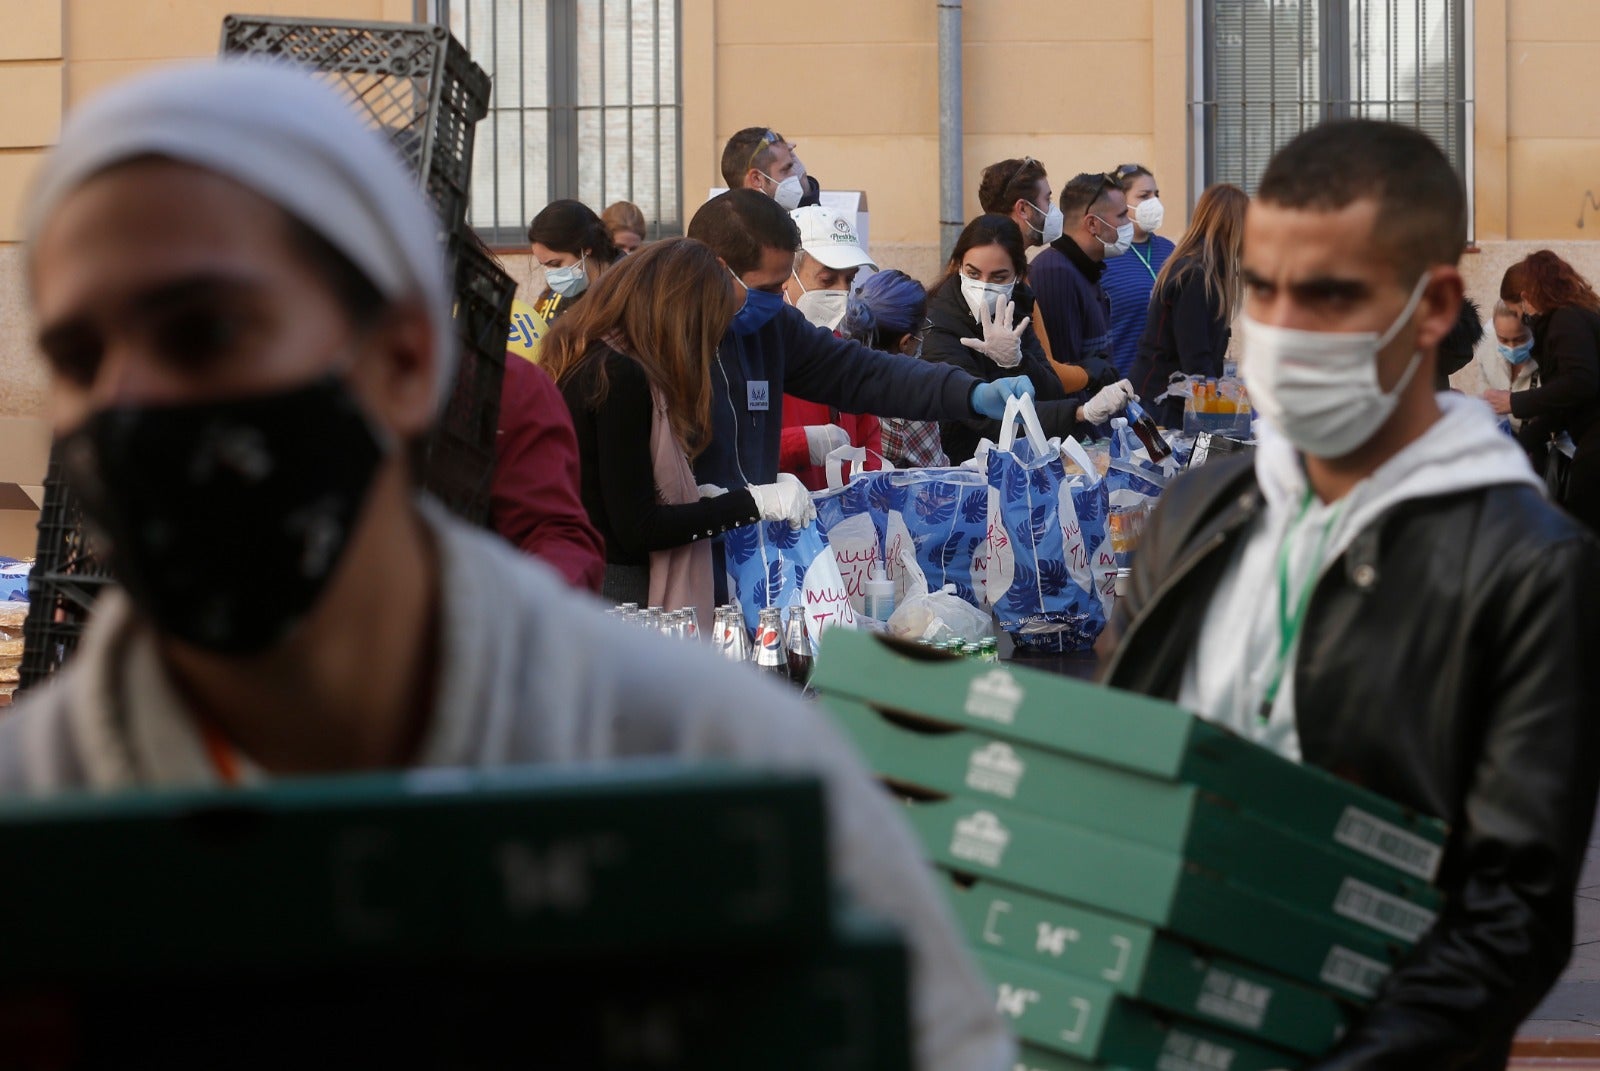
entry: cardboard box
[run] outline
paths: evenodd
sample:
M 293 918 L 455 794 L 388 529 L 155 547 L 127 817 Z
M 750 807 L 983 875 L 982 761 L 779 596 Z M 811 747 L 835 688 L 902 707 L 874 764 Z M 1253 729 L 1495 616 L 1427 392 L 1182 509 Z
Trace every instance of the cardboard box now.
M 1134 920 L 1032 895 L 981 881 L 969 887 L 945 882 L 957 919 L 973 947 L 1094 981 L 1152 1006 L 1311 1056 L 1324 1054 L 1346 1031 L 1348 1014 L 1333 997 L 1257 968 L 1206 953 Z
M 846 917 L 837 931 L 799 952 L 732 955 L 717 952 L 658 959 L 586 960 L 569 968 L 483 968 L 453 964 L 311 973 L 292 971 L 196 978 L 166 976 L 23 995 L 0 993 L 0 1044 L 8 1054 L 71 1053 L 40 1065 L 82 1068 L 156 1067 L 186 1071 L 219 1067 L 583 1068 L 598 1071 L 741 1071 L 752 1068 L 816 1071 L 911 1071 L 911 1040 L 906 950 L 898 934 Z
M 1169 1016 L 1160 1015 L 1103 985 L 1039 967 L 998 954 L 979 952 L 977 958 L 995 991 L 997 1008 L 1020 1038 L 1046 1050 L 1081 1059 L 1109 1063 L 1139 1071 L 1271 1071 L 1297 1065 L 1302 1060 L 1280 1050 Z
M 823 798 L 812 778 L 641 761 L 600 770 L 431 771 L 277 783 L 261 789 L 144 792 L 9 802 L 0 807 L 0 856 L 26 861 L 0 882 L 0 917 L 18 920 L 0 945 L 0 980 L 72 979 L 152 970 L 325 968 L 418 962 L 449 955 L 494 963 L 673 951 L 710 955 L 720 950 L 804 948 L 824 938 L 830 917 Z
M 874 771 L 901 787 L 989 798 L 1002 805 L 1159 848 L 1227 876 L 1230 882 L 1314 911 L 1329 911 L 1388 936 L 1413 943 L 1434 925 L 1441 898 L 1435 888 L 1347 850 L 1333 851 L 1263 821 L 1194 786 L 1158 780 L 1029 745 L 1002 741 L 972 730 L 951 729 L 925 719 L 881 713 L 857 701 L 828 696 L 824 701 Z
M 822 642 L 812 684 L 819 694 L 851 698 L 885 710 L 918 715 L 1006 740 L 1039 746 L 1166 781 L 1192 784 L 1233 802 L 1265 822 L 1287 828 L 1321 845 L 1350 849 L 1420 880 L 1433 881 L 1449 830 L 1443 822 L 1416 813 L 1314 767 L 1294 763 L 1164 701 L 1028 669 L 946 658 L 864 634 L 834 630 Z
M 0 417 L 0 557 L 30 559 L 34 557 L 37 540 L 37 528 L 52 438 L 50 427 L 45 421 L 18 417 Z
M 947 800 L 912 803 L 905 812 L 931 861 L 956 871 L 1052 899 L 1057 898 L 1149 923 L 1198 944 L 1354 999 L 1371 999 L 1390 968 L 1408 947 L 1329 913 L 1315 914 L 1229 883 L 1171 853 L 1083 829 L 960 797 Z
M 863 249 L 871 256 L 870 235 L 870 219 L 868 197 L 866 191 L 846 190 L 832 190 L 824 188 L 819 193 L 819 204 L 840 214 L 851 220 L 857 237 Z M 709 189 L 708 201 L 728 191 L 727 187 L 715 186 Z

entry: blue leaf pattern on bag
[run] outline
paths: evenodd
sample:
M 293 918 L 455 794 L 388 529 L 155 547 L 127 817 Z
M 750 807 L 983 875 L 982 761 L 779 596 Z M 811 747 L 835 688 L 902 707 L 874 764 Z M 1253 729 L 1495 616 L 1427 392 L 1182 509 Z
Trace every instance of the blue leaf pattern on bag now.
M 751 524 L 729 531 L 724 537 L 726 555 L 730 561 L 741 564 L 750 560 L 757 550 L 759 542 L 758 524 Z
M 800 529 L 793 528 L 785 521 L 767 523 L 765 536 L 769 547 L 781 550 L 788 550 L 795 547 L 799 537 Z
M 1052 526 L 1058 523 L 1055 509 L 1052 503 L 1046 502 L 1033 510 L 1030 519 L 1030 532 L 1032 545 L 1036 547 L 1045 540 Z
M 954 518 L 956 507 L 955 496 L 939 493 L 944 485 L 932 484 L 919 493 L 915 501 L 916 512 L 923 522 L 933 525 L 947 524 Z
M 1040 608 L 1039 603 L 1038 578 L 1033 569 L 1019 561 L 1015 565 L 1014 579 L 1001 604 L 1007 611 L 1018 614 L 1026 614 L 1038 612 Z
M 986 488 L 964 488 L 961 500 L 961 519 L 968 524 L 985 524 L 987 519 L 988 497 Z
M 1039 562 L 1038 581 L 1045 595 L 1050 596 L 1059 596 L 1071 586 L 1070 576 L 1066 564 L 1059 560 L 1048 560 Z
M 1048 495 L 1051 491 L 1054 483 L 1048 466 L 1041 466 L 1030 471 L 1029 476 L 1029 481 L 1033 489 L 1037 494 Z

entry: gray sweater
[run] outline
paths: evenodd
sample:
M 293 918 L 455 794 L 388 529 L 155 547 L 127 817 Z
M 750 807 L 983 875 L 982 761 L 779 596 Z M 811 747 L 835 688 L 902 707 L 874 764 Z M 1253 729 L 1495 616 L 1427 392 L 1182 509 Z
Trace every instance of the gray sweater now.
M 565 587 L 555 575 L 490 535 L 453 520 L 434 504 L 422 505 L 438 543 L 443 601 L 439 703 L 416 765 L 440 767 L 597 763 L 646 756 L 717 760 L 819 773 L 828 791 L 833 874 L 857 903 L 899 923 L 912 945 L 914 1022 L 920 1068 L 956 1070 L 1009 1068 L 1013 1048 L 907 829 L 889 798 L 827 722 L 789 690 L 710 654 L 608 619 L 594 601 Z M 151 631 L 120 591 L 106 594 L 74 660 L 52 683 L 26 696 L 0 723 L 0 794 L 215 781 L 192 721 L 162 667 Z

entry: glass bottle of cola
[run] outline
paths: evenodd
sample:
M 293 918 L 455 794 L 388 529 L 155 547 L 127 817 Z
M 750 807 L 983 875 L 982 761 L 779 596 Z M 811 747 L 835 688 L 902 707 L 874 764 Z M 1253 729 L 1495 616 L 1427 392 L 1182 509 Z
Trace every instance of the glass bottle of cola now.
M 781 609 L 773 607 L 760 610 L 756 632 L 753 660 L 759 669 L 787 678 L 789 672 Z
M 814 663 L 814 651 L 808 635 L 803 606 L 793 606 L 789 611 L 785 633 L 788 671 L 790 679 L 802 687 L 808 683 Z

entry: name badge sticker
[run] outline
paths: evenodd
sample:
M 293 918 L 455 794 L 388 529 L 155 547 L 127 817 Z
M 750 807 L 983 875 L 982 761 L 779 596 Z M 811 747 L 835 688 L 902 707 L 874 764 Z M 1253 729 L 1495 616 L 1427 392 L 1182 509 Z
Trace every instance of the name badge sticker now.
M 768 381 L 747 381 L 747 409 L 752 412 L 764 412 L 769 410 L 770 395 Z

